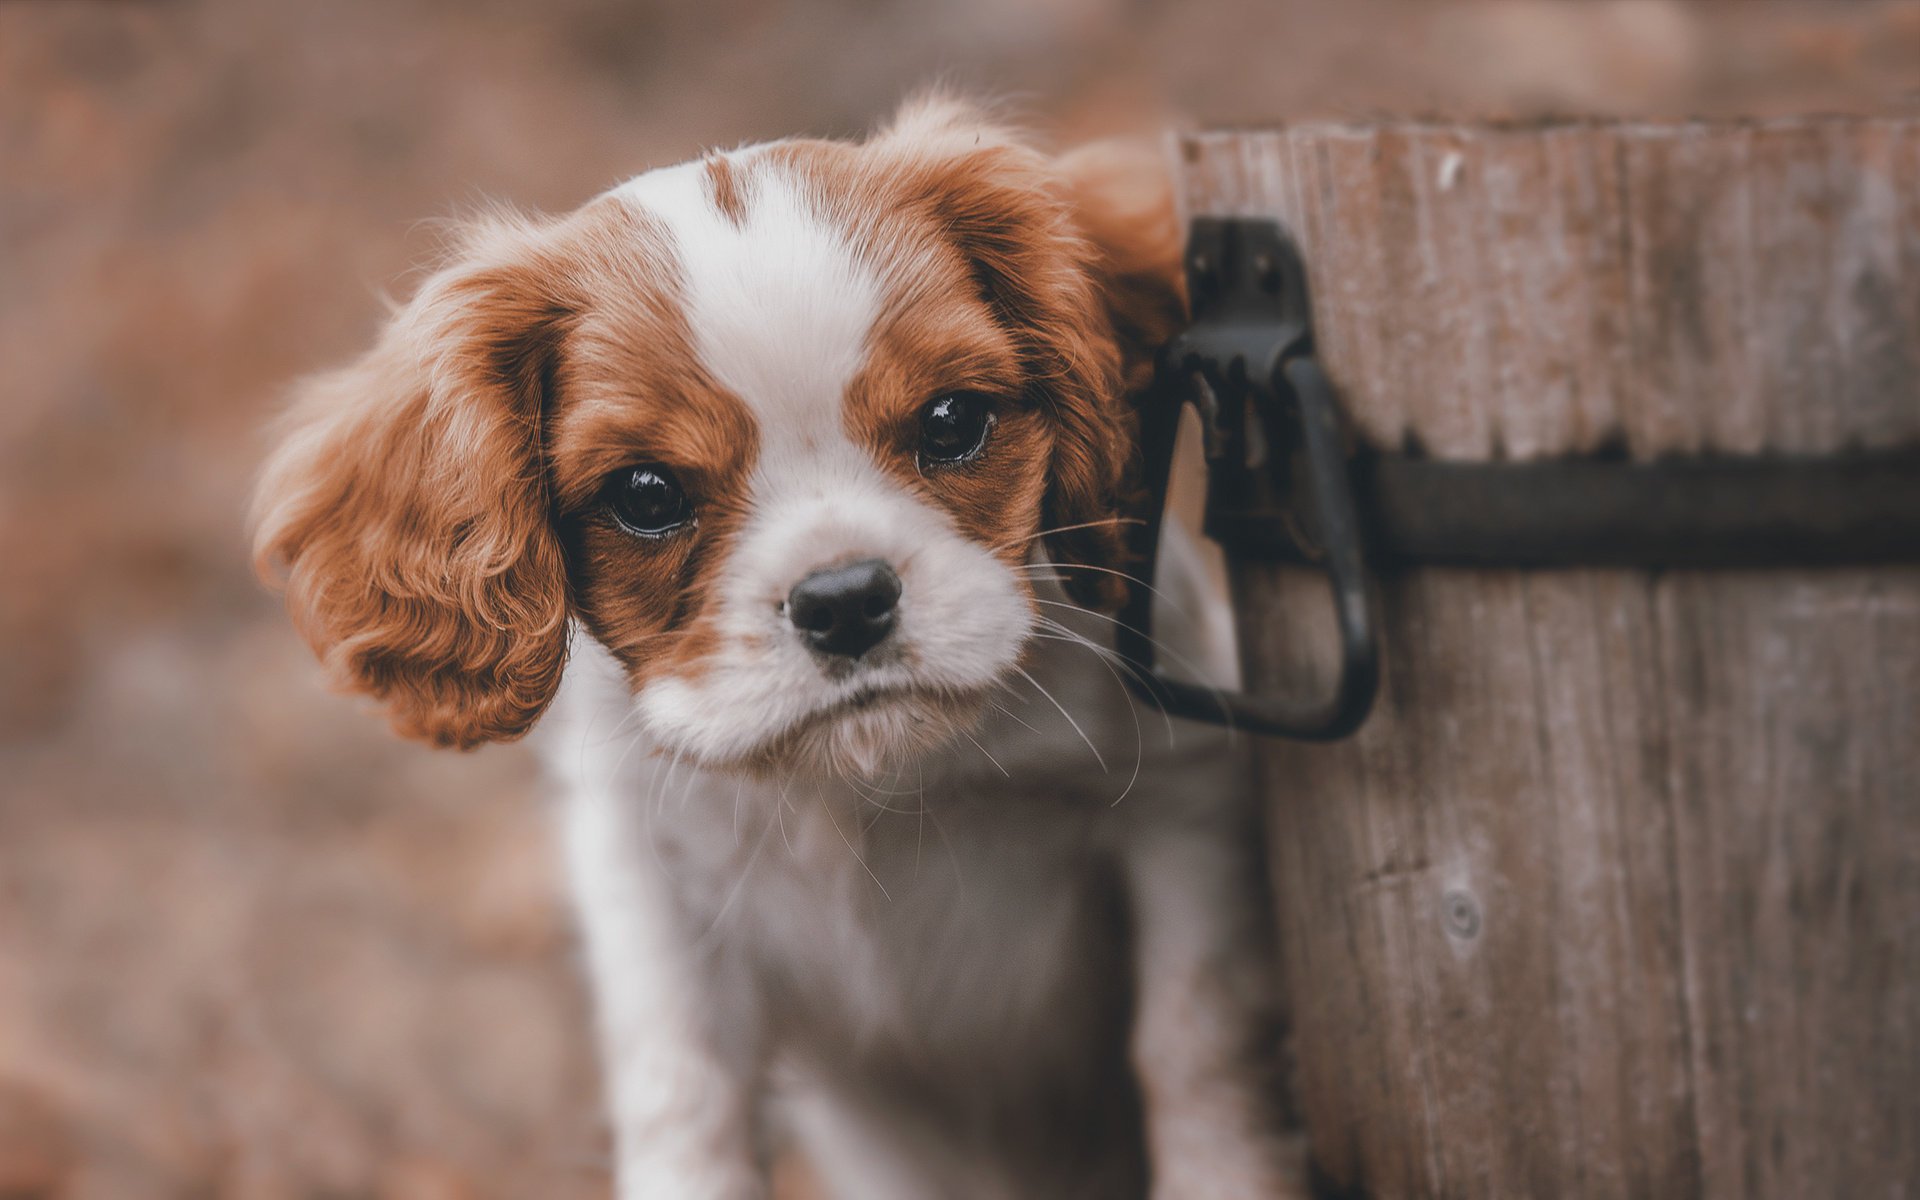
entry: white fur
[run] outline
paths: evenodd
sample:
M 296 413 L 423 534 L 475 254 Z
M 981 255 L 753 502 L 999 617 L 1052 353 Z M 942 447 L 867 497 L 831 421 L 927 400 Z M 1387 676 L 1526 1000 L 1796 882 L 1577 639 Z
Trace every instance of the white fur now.
M 1081 1144 L 1096 1117 L 1039 1106 L 1027 1118 L 1063 1146 L 1057 1165 L 978 1133 L 978 1110 L 1074 1075 L 1098 1079 L 1103 1048 L 1084 1035 L 1095 1014 L 1133 991 L 1137 1024 L 1120 1050 L 1163 1102 L 1147 1112 L 1157 1197 L 1284 1197 L 1257 1051 L 1269 995 L 1257 837 L 1245 760 L 1223 733 L 1173 721 L 1135 704 L 1090 648 L 1044 642 L 997 712 L 956 745 L 861 782 L 802 776 L 762 781 L 706 771 L 633 740 L 625 682 L 605 651 L 582 636 L 544 746 L 567 791 L 566 844 L 600 1012 L 624 1200 L 762 1196 L 753 1119 L 759 1102 L 773 1097 L 838 1197 L 850 1200 L 1137 1196 L 1138 1180 Z M 1133 938 L 1080 907 L 1110 881 L 1133 912 Z M 1167 613 L 1171 652 L 1202 659 L 1206 632 Z M 871 1074 L 902 1061 L 920 1067 L 897 1093 Z M 1099 645 L 1103 623 L 1081 613 L 1067 623 Z M 1207 598 L 1175 592 L 1178 604 L 1205 613 Z M 1077 1101 L 1098 1110 L 1092 1088 Z
M 1039 611 L 1069 627 L 1073 641 L 1035 625 L 1017 574 L 887 478 L 841 430 L 839 404 L 881 297 L 872 274 L 790 185 L 757 173 L 739 227 L 710 211 L 695 167 L 643 176 L 618 193 L 659 217 L 675 239 L 688 308 L 705 364 L 753 409 L 764 438 L 748 522 L 724 569 L 722 644 L 697 676 L 654 680 L 635 698 L 610 655 L 582 633 L 542 743 L 566 795 L 565 844 L 595 989 L 623 1200 L 749 1200 L 764 1197 L 765 1099 L 776 1098 L 833 1196 L 845 1200 L 1122 1200 L 1150 1192 L 1157 1199 L 1267 1200 L 1290 1192 L 1277 1155 L 1263 1044 L 1269 989 L 1258 831 L 1244 757 L 1221 731 L 1168 721 L 1130 696 L 1110 660 L 1110 627 L 1042 578 Z M 789 587 L 812 568 L 869 556 L 888 559 L 904 581 L 898 630 L 871 663 L 829 671 L 801 646 L 779 609 Z M 838 753 L 775 779 L 722 769 L 834 705 L 881 688 L 898 692 L 822 723 Z M 1160 629 L 1174 655 L 1220 665 L 1220 604 L 1176 568 Z M 979 720 L 923 699 L 928 690 L 979 695 Z
M 671 234 L 683 302 L 702 363 L 715 379 L 752 407 L 764 431 L 778 431 L 804 444 L 807 435 L 838 430 L 839 399 L 865 357 L 866 340 L 882 301 L 881 283 L 834 226 L 820 219 L 795 181 L 779 171 L 735 169 L 743 194 L 743 216 L 737 227 L 711 205 L 703 181 L 705 163 L 694 162 L 642 174 L 612 193 L 660 220 Z M 752 150 L 735 154 L 751 160 Z

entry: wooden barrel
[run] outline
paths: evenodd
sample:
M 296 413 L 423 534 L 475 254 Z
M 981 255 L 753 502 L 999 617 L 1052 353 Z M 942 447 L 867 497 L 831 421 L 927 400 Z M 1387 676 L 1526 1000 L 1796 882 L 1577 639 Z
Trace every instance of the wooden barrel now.
M 1385 669 L 1379 706 L 1357 737 L 1330 745 L 1262 740 L 1270 850 L 1290 1024 L 1290 1077 L 1318 1170 L 1331 1191 L 1379 1197 L 1882 1197 L 1920 1194 L 1920 568 L 1839 566 L 1815 569 L 1402 569 L 1377 580 Z M 1454 460 L 1839 454 L 1920 444 L 1920 121 L 1823 118 L 1762 123 L 1346 126 L 1189 135 L 1179 147 L 1188 213 L 1277 217 L 1300 244 L 1312 286 L 1318 353 L 1365 448 Z M 1325 589 L 1293 568 L 1241 561 L 1232 568 L 1249 686 L 1290 690 L 1325 686 Z

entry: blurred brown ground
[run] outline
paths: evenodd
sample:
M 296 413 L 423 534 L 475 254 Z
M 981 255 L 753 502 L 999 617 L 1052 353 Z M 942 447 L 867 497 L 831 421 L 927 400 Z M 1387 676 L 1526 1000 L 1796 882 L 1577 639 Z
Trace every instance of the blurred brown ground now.
M 430 222 L 488 197 L 561 209 L 646 166 L 751 138 L 861 130 L 916 84 L 939 76 L 1010 97 L 1060 139 L 1188 121 L 1250 123 L 1381 114 L 1700 113 L 1908 109 L 1920 102 L 1920 7 L 1904 3 L 1489 3 L 1023 0 L 622 5 L 598 2 L 11 2 L 0 4 L 0 1197 L 573 1197 L 605 1194 L 605 1152 L 585 1018 L 535 770 L 522 747 L 456 756 L 398 743 L 351 701 L 322 692 L 308 657 L 245 564 L 243 500 L 276 399 L 289 379 L 352 354 L 434 244 Z

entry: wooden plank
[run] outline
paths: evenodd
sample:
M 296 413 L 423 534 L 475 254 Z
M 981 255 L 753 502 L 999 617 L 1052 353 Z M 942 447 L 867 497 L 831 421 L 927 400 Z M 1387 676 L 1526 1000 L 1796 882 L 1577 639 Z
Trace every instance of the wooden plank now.
M 1379 712 L 1345 745 L 1264 744 L 1270 847 L 1292 1025 L 1293 1083 L 1319 1168 L 1332 1184 L 1374 1196 L 1906 1196 L 1920 1183 L 1920 711 L 1920 572 L 1424 571 L 1381 581 L 1387 671 Z M 1640 459 L 1675 453 L 1826 452 L 1920 440 L 1920 121 L 1827 120 L 1678 126 L 1316 127 L 1190 137 L 1184 148 L 1188 211 L 1275 214 L 1295 230 L 1313 274 L 1319 347 L 1364 443 L 1452 458 L 1545 457 L 1621 447 Z M 1323 586 L 1295 569 L 1242 564 L 1233 573 L 1250 684 L 1264 688 L 1324 687 L 1330 637 Z
M 1913 1086 L 1920 1067 L 1920 809 L 1916 805 L 1914 742 L 1920 723 L 1920 571 L 1830 572 L 1784 582 L 1743 575 L 1674 577 L 1660 587 L 1658 618 L 1673 733 L 1690 751 L 1672 758 L 1670 784 L 1686 941 L 1695 1095 L 1710 1194 L 1727 1196 L 1908 1195 L 1920 1186 L 1920 1105 Z

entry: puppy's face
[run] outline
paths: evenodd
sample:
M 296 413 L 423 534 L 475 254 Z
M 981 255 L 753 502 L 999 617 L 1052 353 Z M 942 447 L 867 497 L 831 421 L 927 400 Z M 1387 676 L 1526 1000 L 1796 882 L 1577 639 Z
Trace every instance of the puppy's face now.
M 384 697 L 402 730 L 459 745 L 519 734 L 539 715 L 557 683 L 570 621 L 578 621 L 625 666 L 640 725 L 664 748 L 707 767 L 869 769 L 944 740 L 975 717 L 992 688 L 1015 670 L 1036 622 L 1028 564 L 1042 536 L 1083 603 L 1110 603 L 1118 582 L 1117 494 L 1129 450 L 1114 256 L 1085 237 L 1072 190 L 1048 160 L 953 107 L 925 106 L 867 144 L 779 143 L 649 173 L 550 225 L 493 225 L 421 292 L 366 361 L 315 384 L 261 490 L 261 552 L 288 562 L 293 607 L 310 639 L 350 684 Z
M 581 621 L 627 666 L 643 725 L 665 746 L 706 763 L 778 763 L 795 756 L 862 766 L 926 740 L 944 738 L 1015 665 L 1032 621 L 1024 572 L 1059 437 L 1029 379 L 1027 350 L 974 281 L 963 249 L 941 234 L 932 211 L 901 212 L 862 170 L 858 150 L 812 146 L 792 153 L 753 152 L 644 175 L 602 202 L 640 251 L 656 294 L 645 308 L 598 302 L 584 310 L 562 353 L 549 449 L 562 535 Z

